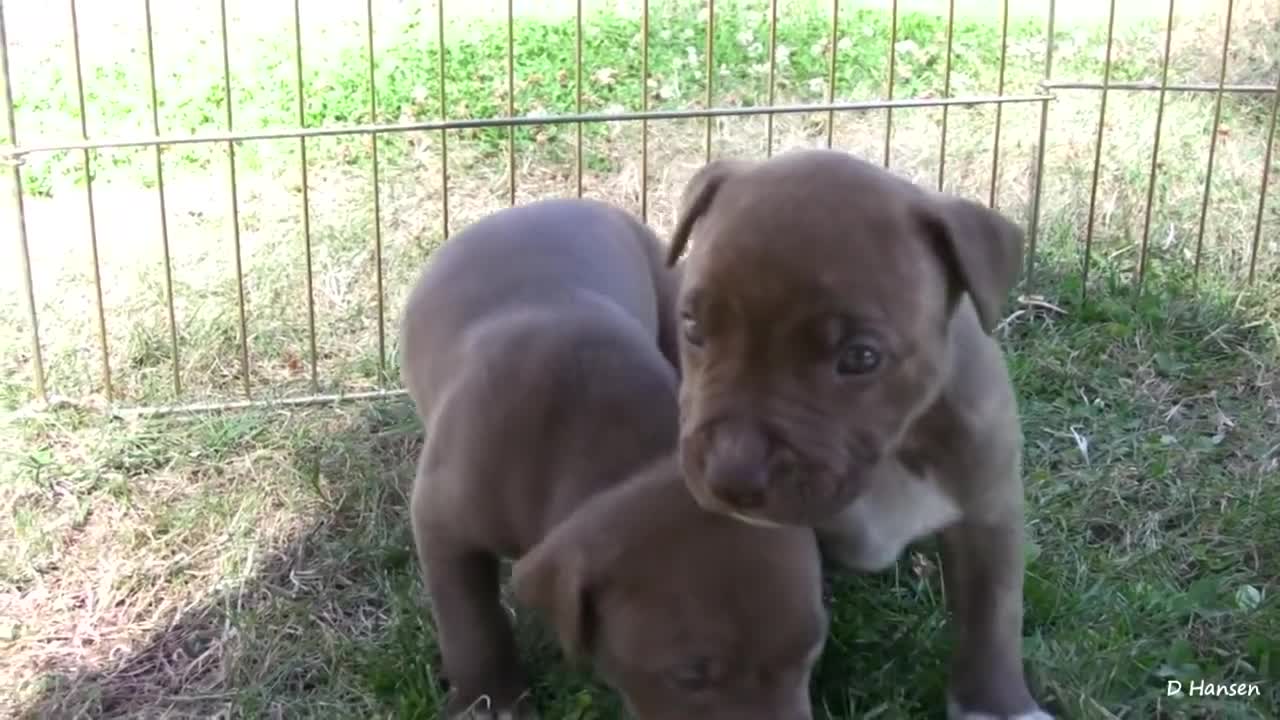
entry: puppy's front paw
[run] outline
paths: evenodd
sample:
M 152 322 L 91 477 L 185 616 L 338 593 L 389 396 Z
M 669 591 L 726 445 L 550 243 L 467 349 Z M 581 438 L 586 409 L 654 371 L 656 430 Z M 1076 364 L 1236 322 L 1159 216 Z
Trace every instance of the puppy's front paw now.
M 1012 714 L 1000 714 L 981 711 L 968 710 L 962 707 L 952 699 L 948 697 L 947 706 L 947 720 L 1055 720 L 1053 716 L 1039 707 L 1033 707 L 1021 712 Z

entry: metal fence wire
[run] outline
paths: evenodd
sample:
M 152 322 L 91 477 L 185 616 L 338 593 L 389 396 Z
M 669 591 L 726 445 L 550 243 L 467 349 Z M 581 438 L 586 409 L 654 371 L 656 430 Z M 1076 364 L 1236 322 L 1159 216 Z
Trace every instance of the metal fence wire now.
M 1039 104 L 1039 117 L 1028 222 L 1028 250 L 1024 287 L 1034 284 L 1041 216 L 1041 190 L 1047 130 L 1056 90 L 1089 90 L 1100 94 L 1087 217 L 1083 240 L 1086 289 L 1094 234 L 1108 97 L 1112 93 L 1154 92 L 1159 93 L 1136 275 L 1140 285 L 1148 269 L 1152 206 L 1160 157 L 1160 138 L 1167 92 L 1208 93 L 1214 97 L 1213 122 L 1195 245 L 1195 274 L 1199 273 L 1224 94 L 1271 96 L 1262 171 L 1248 262 L 1248 284 L 1255 279 L 1280 97 L 1280 78 L 1273 84 L 1228 84 L 1227 65 L 1234 0 L 1226 0 L 1226 22 L 1216 84 L 1169 83 L 1170 48 L 1174 23 L 1174 0 L 1169 0 L 1159 82 L 1112 82 L 1117 0 L 1110 0 L 1102 82 L 1054 79 L 1056 1 L 1049 0 L 1040 93 L 1005 94 L 1005 74 L 1008 55 L 1009 0 L 1001 0 L 1001 45 L 996 94 L 952 95 L 954 0 L 948 2 L 943 96 L 895 98 L 895 68 L 899 30 L 899 1 L 892 0 L 886 98 L 838 102 L 835 97 L 840 0 L 831 0 L 830 49 L 824 103 L 776 105 L 778 0 L 769 1 L 768 104 L 761 106 L 713 106 L 716 0 L 706 0 L 705 107 L 694 109 L 651 109 L 649 103 L 649 0 L 642 0 L 641 62 L 643 103 L 640 112 L 583 112 L 583 6 L 577 1 L 574 81 L 576 85 L 575 113 L 531 117 L 515 115 L 514 0 L 506 1 L 506 117 L 448 119 L 445 46 L 446 1 L 434 2 L 439 53 L 439 118 L 428 121 L 309 127 L 306 121 L 300 0 L 294 0 L 293 15 L 298 107 L 297 126 L 237 131 L 234 124 L 226 0 L 220 2 L 220 43 L 225 96 L 225 131 L 188 134 L 161 134 L 151 0 L 144 0 L 151 111 L 151 134 L 90 138 L 85 118 L 85 87 L 76 0 L 69 0 L 76 94 L 80 118 L 80 138 L 26 138 L 16 126 L 7 29 L 0 1 L 0 70 L 3 76 L 7 147 L 0 147 L 0 161 L 7 167 L 28 322 L 35 396 L 47 402 L 50 398 L 32 271 L 22 176 L 25 157 L 64 151 L 79 151 L 84 174 L 102 384 L 108 403 L 115 400 L 108 349 L 107 314 L 103 309 L 91 151 L 115 148 L 153 148 L 164 264 L 164 286 L 175 405 L 116 407 L 118 412 L 147 414 L 243 408 L 261 405 L 305 405 L 403 394 L 385 383 L 387 351 L 377 136 L 397 133 L 438 131 L 442 192 L 439 199 L 442 237 L 449 238 L 450 224 L 448 130 L 506 128 L 508 204 L 517 202 L 515 128 L 524 126 L 573 125 L 577 135 L 575 192 L 583 195 L 583 126 L 592 123 L 641 123 L 641 217 L 648 218 L 650 121 L 701 119 L 705 122 L 705 160 L 712 159 L 713 120 L 724 117 L 765 116 L 771 155 L 774 117 L 793 114 L 826 113 L 825 144 L 832 147 L 835 114 L 885 110 L 883 165 L 889 168 L 895 109 L 941 108 L 937 189 L 944 188 L 949 108 L 989 105 L 996 109 L 988 204 L 995 206 L 1004 105 Z M 238 142 L 295 138 L 299 143 L 307 309 L 308 370 L 312 388 L 319 389 L 311 225 L 308 197 L 308 139 L 337 136 L 368 136 L 372 161 L 373 237 L 376 270 L 379 367 L 383 388 L 369 392 L 289 395 L 255 399 L 251 388 L 235 154 Z M 212 403 L 185 402 L 179 363 L 180 352 L 162 154 L 164 149 L 193 144 L 224 144 L 230 157 L 225 182 L 230 194 L 237 295 L 239 361 L 244 400 Z M 366 0 L 371 119 L 377 119 L 373 0 Z

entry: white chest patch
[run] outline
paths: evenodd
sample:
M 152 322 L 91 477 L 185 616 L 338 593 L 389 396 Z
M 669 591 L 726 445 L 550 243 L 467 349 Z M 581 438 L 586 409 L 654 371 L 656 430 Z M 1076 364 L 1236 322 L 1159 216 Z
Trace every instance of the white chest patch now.
M 899 468 L 892 468 L 875 477 L 866 493 L 837 516 L 817 530 L 826 550 L 833 560 L 849 569 L 862 572 L 875 572 L 885 569 L 894 563 L 908 544 L 954 523 L 962 514 L 958 505 L 946 495 L 931 477 L 922 478 Z

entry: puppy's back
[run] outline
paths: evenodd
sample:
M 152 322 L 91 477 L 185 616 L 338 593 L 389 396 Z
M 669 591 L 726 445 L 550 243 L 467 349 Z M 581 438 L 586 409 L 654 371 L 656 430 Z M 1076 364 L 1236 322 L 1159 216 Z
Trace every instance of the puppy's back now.
M 485 318 L 567 297 L 578 291 L 591 291 L 612 300 L 657 338 L 662 294 L 669 293 L 669 271 L 662 265 L 660 244 L 653 232 L 623 211 L 598 201 L 579 199 L 551 199 L 499 211 L 466 227 L 435 252 L 408 296 L 401 324 L 402 379 L 410 389 L 438 384 L 430 375 L 448 346 L 453 345 L 463 331 Z
M 427 479 L 440 478 L 440 485 L 422 489 L 438 508 L 437 522 L 451 523 L 464 518 L 472 527 L 454 527 L 452 532 L 504 556 L 518 556 L 587 497 L 620 481 L 654 458 L 675 448 L 678 429 L 675 371 L 640 325 L 597 296 L 583 292 L 576 300 L 566 299 L 490 318 L 467 332 L 457 351 L 468 361 L 445 383 L 424 423 L 427 443 L 422 461 Z M 458 511 L 483 507 L 482 514 Z
M 662 257 L 655 237 L 624 213 L 591 201 L 547 201 L 495 214 L 467 228 L 440 250 L 412 292 L 401 324 L 402 374 L 426 427 L 425 476 L 444 478 L 438 486 L 423 489 L 438 509 L 437 522 L 455 522 L 457 508 L 485 507 L 485 527 L 455 528 L 503 554 L 516 554 L 581 498 L 674 446 L 677 428 L 676 371 L 658 346 L 661 292 L 653 264 Z

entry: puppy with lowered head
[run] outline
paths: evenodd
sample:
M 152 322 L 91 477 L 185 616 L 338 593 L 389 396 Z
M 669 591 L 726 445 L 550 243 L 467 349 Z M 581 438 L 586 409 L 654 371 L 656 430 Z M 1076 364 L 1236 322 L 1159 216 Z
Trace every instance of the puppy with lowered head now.
M 951 720 L 1047 720 L 1026 686 L 1022 662 L 1023 490 L 1020 472 L 1022 439 L 1015 398 L 1002 354 L 990 334 L 1021 268 L 1024 233 L 1005 217 L 977 203 L 923 189 L 884 169 L 837 150 L 800 150 L 760 162 L 726 159 L 710 163 L 697 172 L 686 188 L 668 259 L 673 264 L 689 244 L 679 295 L 681 385 L 680 456 L 690 490 L 704 507 L 759 524 L 815 527 L 828 557 L 847 568 L 872 572 L 892 565 L 909 542 L 940 532 L 945 586 L 955 637 L 947 709 Z
M 625 212 L 591 200 L 545 200 L 495 213 L 471 225 L 437 251 L 410 294 L 401 324 L 402 377 L 424 426 L 425 437 L 411 499 L 413 533 L 433 612 L 445 675 L 451 685 L 447 718 L 536 718 L 499 591 L 499 559 L 516 558 L 511 580 L 517 602 L 549 617 L 565 653 L 589 658 L 637 719 L 805 720 L 810 717 L 809 676 L 825 642 L 827 620 L 821 597 L 820 554 L 810 528 L 763 529 L 700 508 L 685 488 L 676 456 L 678 421 L 672 338 L 674 274 L 664 266 L 661 245 L 652 232 Z

